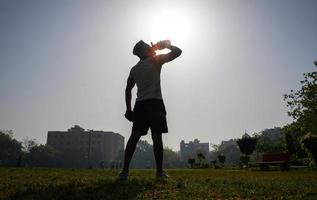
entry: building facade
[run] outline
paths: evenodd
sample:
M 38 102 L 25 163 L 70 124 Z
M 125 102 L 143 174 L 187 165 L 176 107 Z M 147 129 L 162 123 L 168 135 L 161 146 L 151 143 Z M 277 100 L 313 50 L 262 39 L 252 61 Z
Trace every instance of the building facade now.
M 184 140 L 181 141 L 180 146 L 180 158 L 182 162 L 188 162 L 186 161 L 190 158 L 196 158 L 198 153 L 202 153 L 203 154 L 207 157 L 209 153 L 209 143 L 202 143 L 197 139 L 193 140 L 195 141 L 190 141 L 187 143 L 186 144 Z
M 122 162 L 121 154 L 123 154 L 124 148 L 124 137 L 117 133 L 112 132 L 98 131 L 90 130 L 86 131 L 82 128 L 76 125 L 66 131 L 48 131 L 47 138 L 47 145 L 50 146 L 59 151 L 64 155 L 64 159 L 69 159 L 73 160 L 74 167 L 97 167 L 104 166 L 106 167 L 111 165 L 111 163 L 118 162 Z

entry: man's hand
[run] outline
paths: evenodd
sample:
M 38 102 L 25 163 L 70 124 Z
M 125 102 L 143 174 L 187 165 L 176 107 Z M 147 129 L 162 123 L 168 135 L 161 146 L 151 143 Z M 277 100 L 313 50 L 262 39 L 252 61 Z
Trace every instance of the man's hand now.
M 134 120 L 134 115 L 133 111 L 129 110 L 127 110 L 124 116 L 125 116 L 125 118 L 131 122 L 135 121 Z
M 152 47 L 154 50 L 154 51 L 157 50 L 161 50 L 169 47 L 170 45 L 171 47 L 171 41 L 169 40 L 163 40 L 161 41 L 160 41 L 153 45 L 153 43 L 151 43 Z

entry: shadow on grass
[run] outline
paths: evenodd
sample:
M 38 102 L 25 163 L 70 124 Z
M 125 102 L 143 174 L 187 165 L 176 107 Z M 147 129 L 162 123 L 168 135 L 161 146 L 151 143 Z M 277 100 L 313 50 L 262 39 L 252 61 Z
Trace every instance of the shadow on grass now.
M 132 181 L 134 180 L 126 182 L 110 181 L 98 182 L 94 184 L 72 184 L 74 183 L 63 185 L 48 185 L 39 187 L 35 186 L 28 187 L 23 191 L 18 192 L 10 196 L 9 199 L 24 199 L 22 200 L 31 199 L 66 199 L 72 199 L 77 200 L 86 199 L 114 199 L 118 200 L 135 199 L 139 194 L 144 192 L 152 187 L 154 183 L 147 181 Z

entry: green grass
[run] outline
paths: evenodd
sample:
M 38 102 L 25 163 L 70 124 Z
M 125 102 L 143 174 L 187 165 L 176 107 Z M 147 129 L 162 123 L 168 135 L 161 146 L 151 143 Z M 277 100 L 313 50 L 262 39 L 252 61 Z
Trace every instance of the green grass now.
M 308 170 L 283 172 L 279 171 L 262 172 L 258 171 L 213 169 L 192 170 L 188 169 L 168 170 L 168 174 L 172 177 L 165 183 L 156 182 L 154 178 L 155 170 L 132 170 L 129 181 L 124 183 L 116 182 L 116 178 L 118 171 L 110 170 L 68 169 L 0 168 L 0 199 L 90 199 L 110 199 L 114 200 L 121 199 L 227 199 L 303 199 L 317 199 L 317 171 L 312 171 Z

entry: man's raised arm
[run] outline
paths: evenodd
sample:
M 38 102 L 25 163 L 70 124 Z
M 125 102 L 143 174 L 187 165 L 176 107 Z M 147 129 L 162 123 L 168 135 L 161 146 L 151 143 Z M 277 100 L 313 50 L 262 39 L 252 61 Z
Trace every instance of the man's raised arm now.
M 175 46 L 171 45 L 170 46 L 166 47 L 172 51 L 166 55 L 169 55 L 169 59 L 171 59 L 166 62 L 168 62 L 172 60 L 173 60 L 178 57 L 182 54 L 182 50 L 179 48 Z
M 172 45 L 167 45 L 169 46 L 164 47 L 170 50 L 170 52 L 169 53 L 156 56 L 155 59 L 158 63 L 163 64 L 167 62 L 169 62 L 180 56 L 182 54 L 182 50 L 181 49 L 177 47 Z

